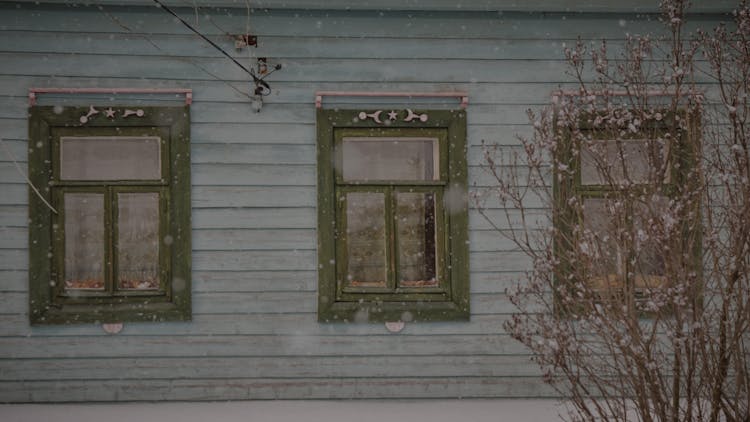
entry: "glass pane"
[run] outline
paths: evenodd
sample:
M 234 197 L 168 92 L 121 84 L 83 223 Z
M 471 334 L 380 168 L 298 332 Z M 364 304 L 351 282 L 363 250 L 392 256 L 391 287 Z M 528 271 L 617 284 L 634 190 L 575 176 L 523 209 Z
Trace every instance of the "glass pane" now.
M 655 196 L 650 204 L 639 203 L 635 208 L 634 223 L 635 255 L 635 261 L 633 271 L 634 275 L 634 285 L 637 294 L 643 293 L 649 289 L 662 286 L 666 280 L 666 276 L 663 249 L 657 240 L 658 234 L 658 227 L 651 224 L 655 220 L 663 218 L 669 205 L 669 198 L 661 196 Z
M 397 222 L 398 250 L 398 268 L 399 286 L 404 287 L 414 287 L 437 286 L 436 261 L 435 193 L 397 193 L 396 199 L 397 205 L 396 216 Z
M 161 178 L 160 137 L 151 137 L 107 136 L 103 137 L 60 137 L 60 160 L 61 164 L 60 177 L 64 180 L 149 180 Z
M 592 269 L 589 281 L 594 288 L 606 290 L 624 287 L 624 252 L 619 241 L 617 217 L 611 201 L 599 198 L 584 198 L 583 224 L 584 234 L 579 247 L 583 256 L 589 264 L 587 268 Z
M 117 261 L 118 266 L 117 289 L 131 289 L 146 290 L 159 289 L 159 193 L 119 193 L 118 198 L 118 218 Z
M 364 193 L 356 192 L 346 194 L 347 242 L 347 281 L 350 286 L 359 287 L 386 287 L 385 220 L 385 195 L 381 193 Z
M 630 139 L 621 141 L 605 140 L 596 140 L 589 142 L 581 149 L 581 183 L 585 185 L 607 185 L 611 183 L 619 184 L 628 180 L 633 183 L 642 183 L 650 181 L 650 171 L 657 171 L 662 165 L 664 157 L 663 144 L 658 142 L 641 139 Z
M 64 226 L 65 246 L 64 275 L 66 289 L 95 289 L 100 290 L 104 288 L 104 205 L 103 194 L 95 193 L 65 193 L 64 198 Z
M 439 180 L 439 158 L 438 143 L 436 138 L 407 138 L 345 137 L 342 144 L 343 156 L 342 173 L 343 179 L 347 181 L 388 180 Z

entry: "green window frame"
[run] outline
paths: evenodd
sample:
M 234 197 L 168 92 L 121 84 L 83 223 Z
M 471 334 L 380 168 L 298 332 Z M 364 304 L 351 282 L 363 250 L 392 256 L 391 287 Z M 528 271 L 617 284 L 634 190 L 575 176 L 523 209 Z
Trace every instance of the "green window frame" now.
M 468 250 L 468 222 L 466 140 L 466 114 L 464 110 L 425 110 L 414 113 L 410 110 L 361 110 L 317 109 L 318 222 L 318 320 L 322 322 L 451 321 L 469 320 L 470 316 Z M 406 151 L 417 156 L 422 163 L 418 171 L 399 161 Z
M 579 225 L 592 231 L 593 219 L 586 216 L 586 201 L 590 212 L 596 206 L 607 205 L 607 201 L 620 201 L 623 210 L 619 224 L 629 228 L 635 242 L 640 220 L 638 207 L 643 205 L 631 199 L 646 192 L 665 202 L 648 204 L 657 208 L 679 193 L 679 187 L 696 182 L 688 179 L 688 174 L 695 168 L 699 153 L 697 147 L 701 129 L 698 114 L 683 111 L 677 114 L 664 112 L 662 119 L 647 121 L 636 133 L 628 128 L 595 126 L 596 115 L 584 115 L 579 122 L 580 135 L 573 137 L 570 130 L 556 151 L 558 161 L 565 169 L 553 168 L 553 223 L 556 229 L 554 248 L 557 261 L 562 267 L 557 282 L 572 283 L 579 279 L 574 268 L 579 244 L 584 241 L 572 226 Z M 615 245 L 617 270 L 613 273 L 593 275 L 585 282 L 600 285 L 600 299 L 609 298 L 624 302 L 633 311 L 638 301 L 648 299 L 647 291 L 668 281 L 662 275 L 643 273 L 644 261 L 659 261 L 659 255 L 635 255 L 633 245 Z M 683 224 L 682 235 L 685 251 L 692 256 L 696 273 L 700 274 L 701 234 L 695 230 L 697 226 L 689 222 Z M 628 174 L 628 182 L 621 186 L 613 186 L 619 177 L 626 177 L 628 166 L 636 166 L 633 173 L 653 171 L 653 157 L 661 155 L 663 174 L 653 173 L 641 180 L 632 174 Z M 585 172 L 584 156 L 598 157 L 610 146 L 618 156 L 604 174 L 603 167 L 593 162 L 599 158 L 588 158 L 590 168 Z M 637 150 L 647 159 L 648 168 L 637 168 L 635 159 L 623 160 Z M 595 152 L 585 151 L 595 143 L 612 143 L 607 147 L 601 147 Z M 611 223 L 611 214 L 601 219 L 598 224 Z M 557 308 L 564 313 L 567 308 L 556 299 Z M 602 269 L 609 264 L 606 257 L 600 257 Z M 569 206 L 572 197 L 583 209 Z M 694 219 L 700 219 L 700 211 L 697 207 L 693 212 Z M 685 122 L 683 128 L 677 129 L 679 119 Z M 658 137 L 664 141 L 661 147 L 655 144 Z M 642 149 L 634 148 L 636 142 L 643 143 Z M 699 291 L 692 296 L 700 301 Z
M 116 322 L 191 320 L 190 139 L 190 107 L 127 107 L 114 105 L 98 107 L 33 106 L 29 108 L 28 175 L 34 189 L 29 188 L 29 259 L 30 323 L 35 324 L 111 323 Z

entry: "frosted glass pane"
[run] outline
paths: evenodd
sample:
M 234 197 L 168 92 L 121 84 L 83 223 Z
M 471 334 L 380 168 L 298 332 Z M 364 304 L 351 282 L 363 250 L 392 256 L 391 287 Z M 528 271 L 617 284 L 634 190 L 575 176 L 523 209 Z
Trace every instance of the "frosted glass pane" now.
M 118 273 L 117 282 L 118 289 L 128 289 L 147 290 L 159 288 L 159 197 L 158 193 L 119 193 L 118 198 L 118 229 L 117 252 Z
M 662 166 L 664 154 L 662 144 L 644 139 L 629 139 L 618 142 L 611 140 L 597 140 L 589 142 L 581 149 L 581 183 L 585 185 L 607 185 L 611 183 L 619 184 L 626 181 L 633 183 L 644 183 L 650 181 L 650 173 L 657 170 Z
M 397 209 L 396 213 L 398 242 L 398 264 L 399 286 L 404 287 L 437 286 L 436 263 L 435 203 L 434 193 L 397 193 Z
M 389 180 L 439 180 L 439 158 L 438 143 L 436 138 L 407 138 L 345 137 L 342 143 L 342 175 L 345 181 Z
M 153 180 L 161 178 L 160 138 L 154 137 L 104 136 L 106 137 L 60 137 L 60 176 L 62 180 Z
M 350 286 L 359 287 L 386 287 L 385 220 L 385 195 L 381 193 L 361 193 L 357 192 L 346 194 L 347 242 L 347 281 Z
M 669 203 L 669 198 L 662 196 L 655 196 L 649 204 L 638 203 L 635 207 L 634 224 L 635 254 L 635 261 L 633 267 L 635 291 L 662 286 L 666 279 L 665 265 L 663 249 L 656 239 L 658 235 L 654 229 L 649 229 L 648 220 L 661 220 L 666 213 Z
M 616 218 L 610 208 L 611 202 L 605 199 L 595 198 L 585 198 L 584 203 L 584 212 L 583 219 L 584 237 L 581 241 L 580 248 L 586 259 L 595 264 L 591 266 L 593 270 L 589 282 L 596 288 L 605 289 L 620 288 L 624 286 L 624 255 L 618 237 Z
M 104 288 L 104 205 L 103 194 L 93 193 L 65 193 L 64 198 L 64 218 L 65 254 L 64 265 L 65 289 L 91 289 L 100 290 Z

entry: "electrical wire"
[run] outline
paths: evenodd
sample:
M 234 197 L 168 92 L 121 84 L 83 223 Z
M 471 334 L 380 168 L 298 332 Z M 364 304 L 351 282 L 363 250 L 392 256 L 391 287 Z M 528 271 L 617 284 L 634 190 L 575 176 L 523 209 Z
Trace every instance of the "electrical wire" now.
M 249 75 L 250 75 L 257 87 L 262 87 L 270 93 L 270 86 L 262 79 L 256 76 L 255 73 L 247 68 L 218 45 L 200 32 L 187 22 L 171 9 L 158 0 L 153 0 L 157 5 L 176 18 L 186 27 L 199 36 L 228 58 Z
M 206 14 L 205 17 L 207 21 L 221 33 L 228 37 L 230 39 L 235 39 L 235 36 L 220 26 L 212 19 L 210 15 Z M 251 33 L 250 22 L 251 9 L 250 0 L 245 0 L 246 9 L 247 11 L 246 16 L 245 33 L 248 37 Z M 260 86 L 256 84 L 254 94 L 264 96 L 268 96 L 271 92 L 267 86 Z M 194 8 L 196 16 L 196 26 L 198 21 L 198 14 L 201 8 L 201 7 L 196 4 L 194 0 L 192 5 L 186 0 L 181 0 L 179 1 L 187 7 Z M 279 63 L 270 70 L 256 75 L 259 79 L 264 80 L 267 76 L 276 71 L 281 69 L 281 65 Z M 248 48 L 246 50 L 248 53 L 247 59 L 251 62 L 257 58 L 252 54 L 252 49 Z M 251 68 L 251 73 L 255 74 L 255 73 Z
M 173 58 L 173 59 L 183 61 L 199 69 L 216 80 L 221 82 L 243 96 L 248 98 L 252 97 L 246 92 L 242 91 L 227 81 L 219 77 L 200 65 L 185 57 L 178 57 L 169 55 L 165 50 L 160 47 L 152 40 L 144 34 L 135 33 L 132 29 L 123 23 L 115 16 L 105 10 L 101 5 L 97 5 L 98 10 L 117 25 L 128 32 L 142 38 L 158 51 L 162 52 L 165 56 Z

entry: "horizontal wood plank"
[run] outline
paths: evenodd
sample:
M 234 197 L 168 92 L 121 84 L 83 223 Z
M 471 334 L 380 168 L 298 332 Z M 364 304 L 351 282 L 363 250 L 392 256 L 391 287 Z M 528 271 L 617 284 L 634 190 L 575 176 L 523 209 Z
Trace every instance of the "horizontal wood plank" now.
M 292 11 L 256 9 L 252 16 L 254 32 L 261 36 L 301 36 L 305 35 L 357 37 L 401 35 L 411 37 L 452 38 L 524 38 L 549 39 L 569 37 L 571 33 L 578 33 L 585 38 L 624 38 L 626 32 L 658 32 L 663 30 L 659 22 L 642 19 L 635 20 L 635 14 L 557 14 L 509 13 L 500 15 L 496 13 L 442 12 L 405 13 L 396 11 Z M 94 7 L 80 7 L 77 11 L 78 19 L 66 18 L 65 9 L 41 8 L 27 5 L 34 13 L 36 26 L 29 19 L 29 9 L 5 7 L 6 30 L 124 33 L 130 32 Z M 153 13 L 152 8 L 109 8 L 118 21 L 134 32 L 165 34 L 190 34 L 189 30 L 183 27 L 166 13 Z M 212 14 L 210 10 L 205 10 L 215 24 L 229 33 L 245 33 L 246 13 L 243 7 L 236 15 Z M 200 28 L 206 35 L 222 35 L 218 28 L 207 23 Z M 180 9 L 188 17 L 193 14 L 193 9 Z M 690 26 L 696 26 L 701 19 L 699 15 Z M 621 18 L 626 22 L 620 26 Z
M 272 186 L 314 186 L 315 180 L 315 167 L 311 165 L 287 166 L 279 166 L 271 164 L 257 165 L 231 164 L 193 164 L 191 168 L 193 185 L 241 186 L 251 185 Z
M 516 60 L 521 59 L 546 59 L 556 54 L 562 58 L 563 44 L 575 43 L 576 39 L 477 39 L 457 38 L 453 39 L 374 37 L 267 36 L 253 52 L 257 57 L 346 59 L 351 58 L 446 58 L 445 51 L 451 51 L 450 58 L 455 60 L 478 59 Z M 49 54 L 90 54 L 124 56 L 137 55 L 205 57 L 219 59 L 226 58 L 218 50 L 192 34 L 146 34 L 113 32 L 103 33 L 0 30 L 0 51 L 24 53 L 30 51 Z M 239 60 L 247 60 L 246 51 L 235 52 L 234 40 L 226 35 L 215 38 L 216 43 Z M 614 41 L 609 46 L 616 52 L 622 44 Z M 56 43 L 45 42 L 51 38 L 58 39 Z
M 147 336 L 108 336 L 104 335 L 88 337 L 0 337 L 0 347 L 5 358 L 64 358 L 84 355 L 92 359 L 107 358 L 115 356 L 162 357 L 241 356 L 336 356 L 344 354 L 366 356 L 433 355 L 437 354 L 456 355 L 468 354 L 487 355 L 523 354 L 525 348 L 507 335 L 398 335 L 340 335 L 318 336 L 301 333 L 295 336 L 260 335 L 256 336 L 175 336 L 171 335 Z
M 278 378 L 327 378 L 331 377 L 354 378 L 421 377 L 428 373 L 432 377 L 463 377 L 472 376 L 495 377 L 540 376 L 539 368 L 525 355 L 440 355 L 436 356 L 353 356 L 331 357 L 285 357 L 157 358 L 121 357 L 102 360 L 80 358 L 62 359 L 0 359 L 0 371 L 6 380 L 42 381 L 47 380 L 110 380 L 114 379 L 131 380 L 179 379 Z
M 195 314 L 191 322 L 147 323 L 125 323 L 122 335 L 131 336 L 160 336 L 164 335 L 187 336 L 244 335 L 263 335 L 296 336 L 302 333 L 313 336 L 337 335 L 360 336 L 389 334 L 384 324 L 358 323 L 318 323 L 314 313 L 272 314 Z M 473 315 L 470 322 L 420 322 L 408 323 L 399 335 L 474 335 L 505 334 L 503 323 L 511 317 L 504 314 Z M 98 336 L 103 335 L 102 327 L 97 324 L 85 324 L 61 326 L 29 326 L 27 314 L 3 314 L 0 320 L 0 329 L 4 336 L 37 337 L 57 337 Z
M 299 250 L 315 250 L 317 237 L 314 229 L 285 229 L 281 230 L 251 229 L 240 230 L 234 229 L 210 229 L 193 231 L 193 247 L 194 251 L 213 250 L 288 250 L 292 251 Z
M 592 2 L 579 2 L 567 0 L 531 0 L 521 3 L 511 0 L 499 0 L 489 3 L 483 0 L 466 0 L 458 4 L 449 0 L 429 0 L 416 3 L 406 3 L 396 0 L 383 0 L 374 5 L 369 3 L 353 4 L 345 0 L 334 0 L 318 3 L 310 3 L 305 0 L 266 0 L 261 4 L 267 8 L 277 10 L 320 10 L 329 11 L 342 10 L 369 11 L 374 10 L 412 12 L 424 11 L 473 12 L 533 12 L 544 10 L 549 12 L 580 13 L 606 12 L 611 13 L 629 13 L 636 12 L 646 14 L 659 12 L 658 6 L 647 0 L 632 0 L 626 3 L 615 4 Z M 717 0 L 710 2 L 699 2 L 691 9 L 691 13 L 729 13 L 734 5 L 730 0 Z M 231 8 L 239 8 L 236 13 L 244 9 L 233 0 L 213 0 L 208 3 L 199 2 L 193 3 L 194 7 L 211 5 L 207 10 Z M 178 0 L 163 0 L 163 4 L 176 8 L 189 6 Z M 115 0 L 102 0 L 97 4 L 104 5 L 122 6 L 122 2 Z M 131 0 L 130 5 L 151 6 L 148 0 Z M 32 0 L 20 0 L 16 3 L 39 4 Z M 68 3 L 64 0 L 46 0 L 47 3 Z
M 193 186 L 191 197 L 193 208 L 210 208 L 261 207 L 288 207 L 292 208 L 301 207 L 315 207 L 317 191 L 314 186 L 244 186 Z
M 315 228 L 315 213 L 314 208 L 207 208 L 205 209 L 194 209 L 192 214 L 193 228 L 214 229 L 238 229 L 249 228 L 256 229 L 260 228 L 311 229 Z
M 448 398 L 463 397 L 468 398 L 513 397 L 557 397 L 551 388 L 541 383 L 538 377 L 495 378 L 489 377 L 422 377 L 418 378 L 397 378 L 385 379 L 361 378 L 343 379 L 339 378 L 317 379 L 251 379 L 207 380 L 196 379 L 143 381 L 136 384 L 129 380 L 91 381 L 70 381 L 65 383 L 65 394 L 61 394 L 59 381 L 26 382 L 22 381 L 0 382 L 0 396 L 7 402 L 69 402 L 155 401 L 164 400 L 191 401 L 211 401 L 269 399 L 350 399 L 378 397 L 384 399 Z

